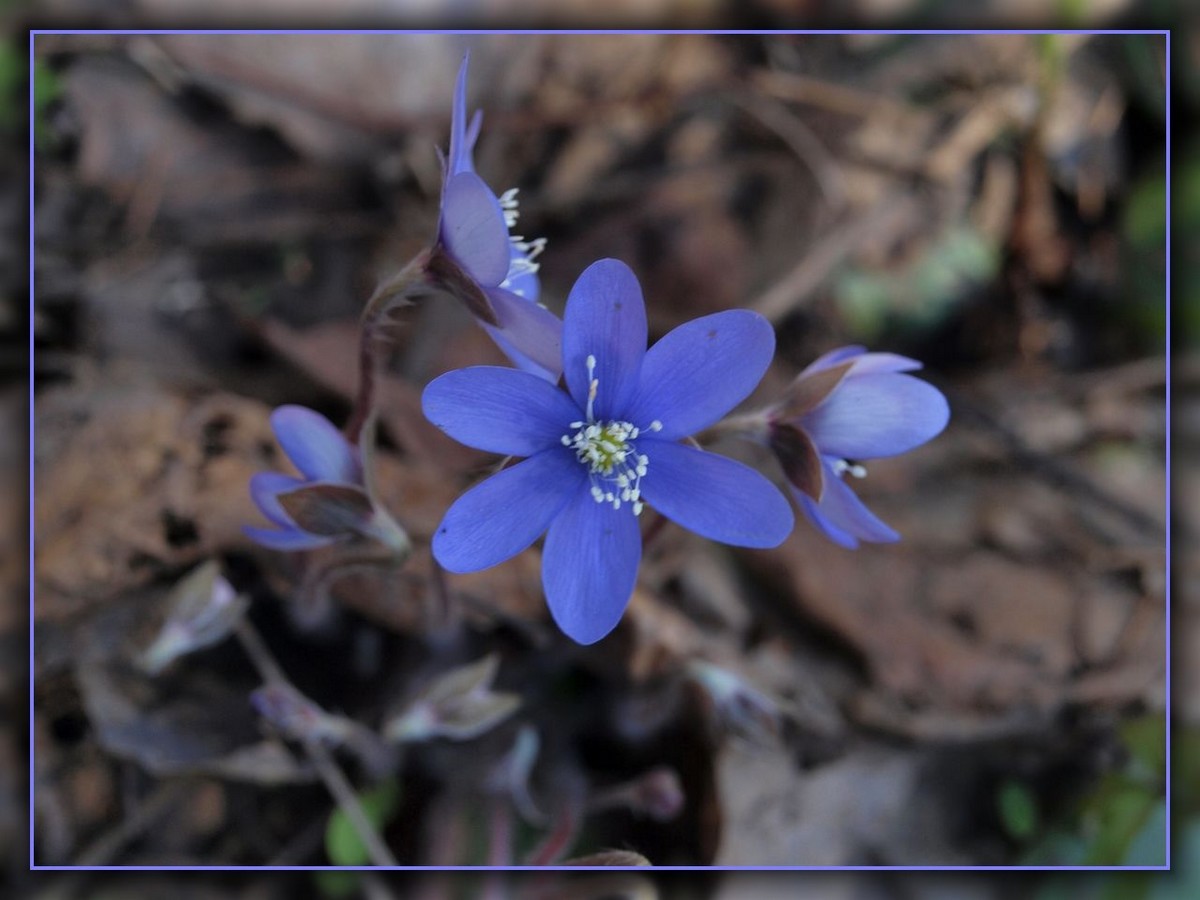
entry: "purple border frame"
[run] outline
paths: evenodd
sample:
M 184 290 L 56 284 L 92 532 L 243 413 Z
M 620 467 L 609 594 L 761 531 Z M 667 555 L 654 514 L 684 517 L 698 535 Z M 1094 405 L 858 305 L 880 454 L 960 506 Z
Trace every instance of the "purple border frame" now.
M 710 31 L 691 29 L 170 29 L 30 29 L 29 34 L 29 836 L 29 871 L 180 871 L 203 872 L 240 871 L 413 871 L 417 872 L 564 871 L 650 871 L 971 871 L 1113 872 L 1170 871 L 1171 861 L 1171 361 L 1171 29 L 792 29 L 776 30 L 734 29 Z M 632 866 L 462 866 L 208 865 L 36 865 L 34 843 L 35 783 L 34 688 L 34 301 L 35 295 L 34 272 L 35 246 L 34 210 L 35 118 L 34 95 L 35 37 L 43 35 L 315 35 L 901 35 L 1161 35 L 1165 40 L 1166 192 L 1165 303 L 1166 307 L 1165 352 L 1166 379 L 1165 460 L 1166 560 L 1164 639 L 1165 643 L 1166 775 L 1166 857 L 1163 865 L 658 865 L 649 870 Z

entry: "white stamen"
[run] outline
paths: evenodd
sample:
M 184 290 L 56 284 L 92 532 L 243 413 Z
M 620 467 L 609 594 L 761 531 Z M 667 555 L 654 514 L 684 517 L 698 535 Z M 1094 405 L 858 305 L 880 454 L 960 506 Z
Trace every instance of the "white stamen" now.
M 539 270 L 541 265 L 534 260 L 545 250 L 546 239 L 542 237 L 530 240 L 521 235 L 509 234 L 510 243 L 517 252 L 510 260 L 506 281 L 525 274 L 536 274 Z M 498 200 L 501 207 L 507 229 L 511 232 L 520 217 L 518 197 L 518 188 L 511 188 L 499 196 Z
M 635 516 L 640 515 L 645 506 L 641 499 L 640 480 L 647 475 L 649 462 L 648 455 L 638 453 L 633 442 L 643 430 L 628 421 L 615 420 L 596 422 L 594 406 L 599 390 L 599 380 L 596 376 L 597 361 L 595 355 L 586 356 L 588 384 L 587 421 L 570 422 L 571 431 L 561 437 L 562 444 L 575 450 L 577 459 L 589 469 L 590 494 L 597 503 L 610 504 L 615 511 L 629 503 Z M 656 419 L 645 430 L 662 431 L 662 423 Z
M 844 459 L 838 459 L 833 462 L 832 466 L 836 474 L 841 475 L 845 473 L 860 479 L 865 477 L 867 473 L 865 467 L 860 464 L 850 462 Z

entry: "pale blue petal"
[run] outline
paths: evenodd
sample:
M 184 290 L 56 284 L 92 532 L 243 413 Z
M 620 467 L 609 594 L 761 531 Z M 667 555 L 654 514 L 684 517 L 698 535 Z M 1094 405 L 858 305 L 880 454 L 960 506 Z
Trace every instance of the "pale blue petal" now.
M 557 625 L 570 638 L 580 644 L 592 644 L 609 634 L 617 625 L 627 606 L 635 586 L 641 555 L 639 520 L 627 504 L 615 511 L 610 505 L 595 502 L 590 493 L 581 488 L 570 499 L 550 526 L 543 550 L 542 580 L 548 606 Z
M 507 340 L 502 332 L 493 326 L 480 322 L 481 326 L 518 370 L 534 375 L 552 384 L 556 384 L 561 374 L 560 367 L 555 370 L 548 369 L 535 362 L 520 351 Z
M 907 372 L 921 369 L 924 365 L 916 360 L 893 353 L 877 353 L 873 352 L 861 355 L 855 359 L 847 377 L 855 377 L 873 374 L 879 374 Z
M 563 322 L 547 309 L 501 288 L 486 288 L 485 291 L 497 318 L 497 325 L 489 328 L 489 333 L 494 329 L 503 334 L 508 343 L 523 356 L 544 370 L 553 374 L 555 382 L 562 371 L 562 338 Z
M 357 454 L 342 434 L 328 419 L 312 410 L 297 405 L 286 405 L 278 408 L 271 414 L 271 424 L 279 443 L 288 457 L 307 479 L 346 483 L 356 483 L 360 478 L 360 468 Z
M 641 288 L 629 267 L 616 259 L 604 259 L 594 263 L 583 272 L 572 288 L 566 304 L 563 329 L 563 365 L 567 386 L 581 407 L 586 408 L 589 390 L 588 357 L 595 356 L 594 378 L 598 380 L 598 390 L 594 404 L 595 418 L 599 421 L 616 418 L 637 388 L 647 340 L 647 323 Z
M 586 471 L 570 451 L 560 446 L 540 453 L 492 476 L 463 494 L 449 509 L 433 537 L 432 548 L 435 558 L 448 571 L 459 573 L 479 571 L 501 563 L 528 548 L 547 528 L 555 516 L 574 495 L 585 494 Z
M 830 368 L 852 359 L 866 354 L 866 347 L 859 345 L 849 345 L 829 351 L 819 357 L 803 370 L 800 377 Z
M 638 451 L 649 458 L 647 475 L 640 481 L 643 500 L 668 518 L 706 538 L 738 546 L 761 548 L 776 547 L 785 540 L 794 526 L 794 516 L 787 500 L 780 490 L 759 472 L 732 459 L 677 443 L 639 439 Z
M 949 407 L 942 393 L 924 381 L 905 374 L 887 374 L 847 378 L 818 406 L 799 420 L 822 454 L 849 459 L 867 459 L 893 456 L 907 451 L 926 442 L 942 431 L 949 419 Z
M 560 439 L 571 430 L 569 424 L 580 419 L 581 413 L 568 394 L 545 380 L 525 372 L 498 366 L 477 366 L 445 373 L 428 384 L 422 395 L 422 408 L 429 421 L 459 442 L 489 452 L 518 456 L 531 456 L 552 446 L 561 446 Z
M 471 172 L 460 172 L 449 177 L 446 182 L 442 200 L 441 239 L 450 254 L 469 275 L 482 286 L 496 286 L 506 277 L 509 265 L 510 247 L 507 228 L 501 207 L 494 193 L 477 175 Z
M 855 361 L 850 374 L 878 374 L 888 372 L 904 372 L 922 368 L 922 364 L 918 361 L 892 353 L 868 353 L 862 345 L 850 345 L 827 352 L 812 363 L 802 372 L 801 377 L 839 365 L 850 360 Z
M 286 528 L 294 527 L 295 523 L 279 503 L 278 494 L 303 486 L 306 482 L 291 476 L 275 472 L 262 472 L 252 476 L 249 486 L 251 497 L 262 513 L 274 523 Z
M 749 310 L 731 310 L 702 317 L 678 326 L 662 338 L 646 353 L 639 387 L 630 403 L 622 412 L 623 417 L 644 429 L 653 420 L 660 420 L 663 427 L 656 437 L 672 440 L 688 436 L 718 421 L 751 393 L 767 370 L 774 354 L 775 340 L 773 328 L 765 318 Z
M 874 515 L 861 501 L 845 481 L 835 473 L 827 460 L 823 460 L 825 471 L 825 488 L 820 503 L 815 503 L 807 496 L 797 491 L 791 492 L 810 519 L 827 537 L 844 547 L 851 549 L 857 548 L 859 540 L 884 543 L 898 541 L 901 536 Z
M 842 547 L 853 550 L 859 548 L 859 540 L 852 534 L 834 524 L 831 517 L 826 516 L 815 501 L 806 495 L 796 490 L 792 490 L 792 495 L 806 516 L 815 527 L 830 540 Z
M 263 546 L 273 549 L 285 551 L 298 551 L 312 549 L 329 545 L 335 541 L 334 537 L 314 535 L 297 529 L 283 530 L 266 529 L 253 526 L 243 526 L 242 531 L 248 537 Z
M 540 282 L 536 271 L 532 270 L 522 262 L 528 262 L 528 256 L 510 241 L 510 266 L 509 271 L 500 287 L 510 291 L 518 296 L 533 302 L 538 302 L 540 295 Z
M 467 77 L 470 54 L 464 55 L 457 78 L 453 103 L 448 174 L 453 175 L 463 172 L 473 172 L 472 150 L 479 130 L 481 114 L 477 111 L 473 117 L 469 129 L 466 124 L 466 93 Z

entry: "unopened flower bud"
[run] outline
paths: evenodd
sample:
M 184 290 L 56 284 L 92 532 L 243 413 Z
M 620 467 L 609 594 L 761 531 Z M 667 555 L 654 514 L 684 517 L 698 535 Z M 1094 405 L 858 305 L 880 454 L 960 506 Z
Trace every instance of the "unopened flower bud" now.
M 418 742 L 440 737 L 460 741 L 473 739 L 493 728 L 516 711 L 521 701 L 518 694 L 493 691 L 491 686 L 498 668 L 499 657 L 492 654 L 476 662 L 450 671 L 427 686 L 405 710 L 385 724 L 384 735 L 387 740 L 398 742 Z
M 276 683 L 263 686 L 251 694 L 251 702 L 259 713 L 286 736 L 300 740 L 311 740 L 333 745 L 343 743 L 354 730 L 354 723 L 347 719 L 329 714 L 290 685 Z
M 248 606 L 247 599 L 239 595 L 226 579 L 220 575 L 218 562 L 208 561 L 195 568 L 174 587 L 167 598 L 167 616 L 156 638 L 140 657 L 140 665 L 151 674 L 157 674 L 178 657 L 217 643 L 228 635 Z
M 706 661 L 694 660 L 687 665 L 687 675 L 705 693 L 723 727 L 740 736 L 756 743 L 767 743 L 778 737 L 781 729 L 781 713 L 776 700 L 748 684 L 734 673 Z

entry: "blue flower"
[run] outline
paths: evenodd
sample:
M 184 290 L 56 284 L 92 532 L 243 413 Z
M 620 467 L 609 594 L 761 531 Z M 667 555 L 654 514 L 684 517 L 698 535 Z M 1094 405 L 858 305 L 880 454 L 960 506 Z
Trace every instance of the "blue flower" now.
M 811 521 L 829 538 L 845 548 L 856 549 L 861 541 L 891 543 L 901 536 L 868 510 L 843 479 L 846 474 L 860 478 L 867 473 L 860 461 L 902 454 L 930 440 L 944 429 L 950 416 L 947 401 L 938 389 L 905 373 L 922 367 L 917 361 L 889 353 L 867 353 L 863 347 L 847 346 L 824 354 L 797 377 L 786 400 L 770 412 L 768 419 L 768 442 L 788 475 L 793 496 Z
M 447 373 L 427 385 L 422 406 L 430 421 L 461 443 L 490 452 L 526 458 L 467 491 L 450 508 L 433 537 L 433 555 L 446 570 L 461 573 L 487 569 L 524 551 L 545 531 L 541 579 L 549 608 L 560 629 L 577 642 L 588 645 L 606 636 L 618 623 L 633 591 L 642 550 L 639 516 L 645 504 L 704 537 L 742 547 L 777 547 L 790 533 L 795 520 L 785 496 L 759 472 L 730 459 L 680 442 L 716 422 L 754 390 L 772 360 L 775 334 L 767 321 L 751 311 L 735 310 L 708 315 L 674 329 L 647 351 L 647 322 L 640 286 L 629 268 L 617 260 L 600 260 L 582 274 L 570 292 L 564 316 L 562 352 L 565 391 L 525 372 L 498 367 L 474 367 Z
M 264 472 L 254 475 L 250 482 L 251 497 L 264 515 L 277 527 L 270 529 L 244 525 L 243 533 L 264 546 L 284 550 L 305 550 L 332 544 L 340 535 L 323 528 L 319 534 L 302 528 L 284 507 L 280 498 L 300 489 L 313 487 L 348 498 L 357 506 L 370 503 L 363 489 L 363 473 L 358 452 L 329 420 L 312 410 L 296 405 L 284 405 L 271 414 L 271 424 L 280 445 L 301 474 L 300 478 L 276 472 Z
M 480 129 L 481 111 L 476 111 L 468 125 L 466 118 L 466 82 L 469 56 L 465 56 L 458 75 L 453 108 L 449 156 L 446 160 L 437 244 L 483 293 L 490 309 L 473 309 L 482 326 L 517 366 L 553 382 L 561 375 L 561 321 L 538 303 L 540 289 L 537 258 L 545 246 L 545 238 L 530 240 L 511 232 L 519 216 L 515 187 L 498 197 L 475 172 L 472 154 Z

